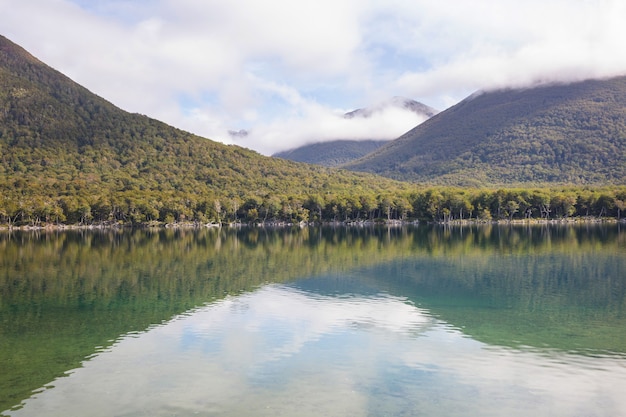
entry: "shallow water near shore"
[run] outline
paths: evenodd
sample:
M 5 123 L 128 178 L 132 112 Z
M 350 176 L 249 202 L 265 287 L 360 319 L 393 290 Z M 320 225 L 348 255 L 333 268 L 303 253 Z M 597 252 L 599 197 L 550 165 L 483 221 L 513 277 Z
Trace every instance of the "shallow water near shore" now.
M 240 416 L 244 415 L 353 416 L 611 416 L 626 415 L 626 231 L 619 224 L 584 225 L 321 228 L 288 229 L 114 230 L 0 234 L 0 415 L 8 416 Z

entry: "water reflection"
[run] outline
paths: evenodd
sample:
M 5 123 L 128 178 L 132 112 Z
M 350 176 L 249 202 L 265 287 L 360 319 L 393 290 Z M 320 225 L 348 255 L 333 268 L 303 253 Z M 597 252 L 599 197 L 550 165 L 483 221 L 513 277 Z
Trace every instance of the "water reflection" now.
M 66 377 L 53 381 L 54 388 L 38 393 L 10 416 L 206 415 L 235 416 L 253 414 L 262 416 L 377 415 L 499 415 L 520 416 L 619 415 L 626 410 L 626 399 L 622 396 L 626 377 L 625 358 L 616 356 L 590 358 L 554 351 L 519 350 L 487 345 L 472 339 L 403 299 L 386 295 L 337 297 L 304 292 L 291 286 L 271 284 L 252 292 L 209 304 L 138 335 L 124 337 Z
M 146 406 L 153 415 L 183 414 L 192 409 L 206 415 L 232 415 L 267 405 L 288 412 L 291 405 L 302 405 L 301 414 L 358 415 L 415 415 L 414 406 L 424 411 L 421 415 L 472 415 L 455 409 L 470 397 L 475 411 L 494 398 L 504 398 L 502 407 L 524 406 L 524 402 L 536 402 L 561 415 L 576 415 L 569 407 L 589 410 L 582 399 L 606 404 L 590 415 L 613 415 L 608 411 L 625 410 L 611 387 L 624 387 L 624 353 L 626 349 L 626 315 L 625 238 L 618 226 L 508 227 L 354 229 L 151 231 L 0 235 L 0 410 L 11 408 L 38 391 L 16 415 L 38 415 L 41 406 L 69 416 L 90 404 L 75 397 L 100 395 L 110 400 L 107 415 L 136 415 Z M 590 390 L 605 389 L 602 399 Z M 40 389 L 54 380 L 55 389 Z M 567 398 L 566 404 L 554 405 L 558 398 Z

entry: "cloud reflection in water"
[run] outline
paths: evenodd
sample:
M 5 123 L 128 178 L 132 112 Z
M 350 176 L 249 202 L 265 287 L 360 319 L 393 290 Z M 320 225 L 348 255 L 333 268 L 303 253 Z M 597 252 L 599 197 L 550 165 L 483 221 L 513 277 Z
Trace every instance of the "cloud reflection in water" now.
M 626 386 L 626 359 L 619 357 L 588 358 L 554 351 L 518 350 L 487 345 L 472 339 L 404 299 L 384 294 L 355 295 L 322 295 L 285 285 L 271 284 L 252 292 L 218 301 L 179 316 L 167 323 L 121 339 L 109 349 L 91 358 L 68 376 L 54 381 L 54 387 L 36 394 L 19 410 L 9 413 L 14 416 L 211 415 L 227 416 L 250 415 L 330 416 L 403 415 L 537 415 L 618 415 L 626 413 L 626 401 L 621 393 Z

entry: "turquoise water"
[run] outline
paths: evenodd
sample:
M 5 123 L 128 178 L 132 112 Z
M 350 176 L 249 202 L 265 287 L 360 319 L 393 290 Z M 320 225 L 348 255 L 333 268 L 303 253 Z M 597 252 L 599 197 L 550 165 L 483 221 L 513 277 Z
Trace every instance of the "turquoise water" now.
M 4 234 L 0 239 L 0 313 L 0 408 L 6 416 L 445 416 L 626 416 L 626 233 L 616 225 L 535 227 L 391 228 L 86 232 Z

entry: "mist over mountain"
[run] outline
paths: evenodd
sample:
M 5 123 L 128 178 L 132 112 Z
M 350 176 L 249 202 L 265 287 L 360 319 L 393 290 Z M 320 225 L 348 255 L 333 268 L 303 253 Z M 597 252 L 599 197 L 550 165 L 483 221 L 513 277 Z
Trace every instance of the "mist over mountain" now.
M 367 155 L 387 143 L 391 139 L 373 137 L 369 139 L 343 139 L 319 141 L 308 144 L 292 149 L 275 153 L 271 156 L 285 159 L 333 167 L 345 164 Z M 435 109 L 422 103 L 406 98 L 396 96 L 388 100 L 379 103 L 373 106 L 357 109 L 344 114 L 342 118 L 348 120 L 356 126 L 361 121 L 367 124 L 367 119 L 378 117 L 385 113 L 397 111 L 408 111 L 414 113 L 420 122 L 424 121 L 438 113 Z
M 366 118 L 372 117 L 375 113 L 384 111 L 389 108 L 395 108 L 408 110 L 427 119 L 438 113 L 439 111 L 422 103 L 403 97 L 395 96 L 390 99 L 377 104 L 376 105 L 355 110 L 344 114 L 344 118 L 350 119 L 359 117 Z
M 625 184 L 626 177 L 626 76 L 600 80 L 590 80 L 566 84 L 555 84 L 523 89 L 506 89 L 476 93 L 359 160 L 345 165 L 349 169 L 376 173 L 397 179 L 429 183 L 463 185 L 568 184 Z

